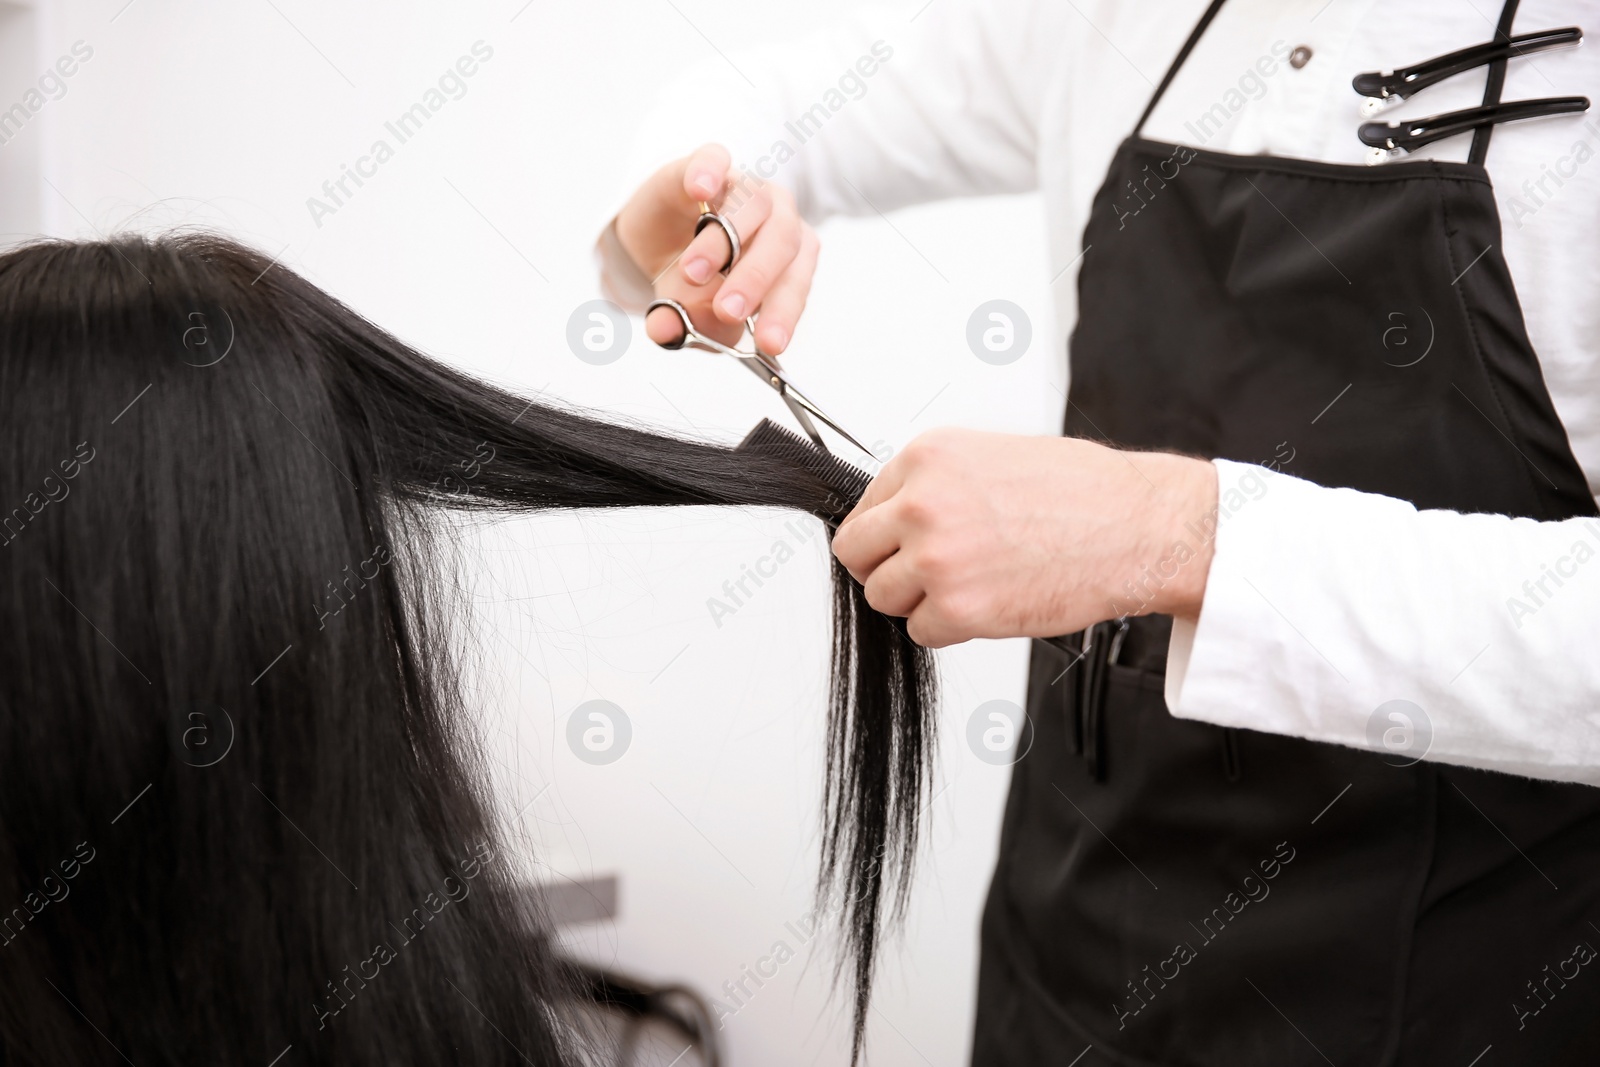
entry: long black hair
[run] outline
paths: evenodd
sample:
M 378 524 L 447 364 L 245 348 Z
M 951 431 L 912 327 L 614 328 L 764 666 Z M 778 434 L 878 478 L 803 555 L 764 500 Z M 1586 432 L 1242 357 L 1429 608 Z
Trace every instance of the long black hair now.
M 565 986 L 537 909 L 520 897 L 488 814 L 483 768 L 468 735 L 441 609 L 447 595 L 427 550 L 440 508 L 537 509 L 709 504 L 790 507 L 835 521 L 850 504 L 794 462 L 645 431 L 517 397 L 425 358 L 284 267 L 217 235 L 33 243 L 0 256 L 0 1057 L 7 1064 L 171 1063 L 285 1064 L 568 1063 L 582 1056 L 562 1015 Z M 858 1056 L 876 945 L 906 891 L 931 745 L 932 665 L 834 564 L 836 621 L 819 891 L 839 923 Z

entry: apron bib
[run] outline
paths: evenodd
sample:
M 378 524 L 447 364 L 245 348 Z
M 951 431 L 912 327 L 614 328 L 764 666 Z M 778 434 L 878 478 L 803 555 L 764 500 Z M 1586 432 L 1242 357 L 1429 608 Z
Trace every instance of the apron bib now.
M 1587 976 L 1600 924 L 1600 790 L 1423 762 L 1403 767 L 1384 754 L 1173 719 L 1162 696 L 1170 619 L 1152 616 L 1094 627 L 1082 659 L 1035 641 L 1027 693 L 1035 743 L 1014 768 L 998 862 L 983 917 L 974 1065 L 1260 1067 L 1470 1064 L 1492 1045 L 1481 1065 L 1600 1063 L 1600 974 Z M 1557 520 L 1597 511 L 1547 392 L 1505 261 L 1481 130 L 1471 163 L 1412 161 L 1371 168 L 1211 152 L 1143 139 L 1143 121 L 1116 154 L 1086 226 L 1065 433 L 1118 445 L 1272 464 L 1313 482 L 1402 498 L 1419 506 Z M 1218 9 L 1215 0 L 1145 110 L 1146 117 Z

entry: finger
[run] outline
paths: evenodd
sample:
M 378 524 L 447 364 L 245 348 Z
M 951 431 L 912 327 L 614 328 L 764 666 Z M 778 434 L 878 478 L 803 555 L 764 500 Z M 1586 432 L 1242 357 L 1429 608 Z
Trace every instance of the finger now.
M 881 614 L 905 617 L 910 615 L 924 600 L 926 593 L 916 576 L 912 566 L 897 554 L 886 560 L 872 572 L 868 580 L 863 583 L 865 596 L 870 606 Z
M 756 330 L 756 341 L 763 352 L 778 355 L 786 349 L 806 304 L 819 257 L 820 242 L 812 228 L 804 225 L 801 235 L 800 251 L 768 292 L 762 303 Z
M 899 551 L 904 533 L 902 525 L 893 509 L 880 507 L 868 511 L 849 523 L 840 526 L 833 539 L 832 548 L 835 556 L 858 581 L 866 585 L 878 567 Z
M 857 504 L 841 523 L 838 531 L 841 535 L 847 526 L 857 521 L 872 509 L 892 498 L 903 485 L 905 477 L 904 456 L 900 455 L 891 460 L 870 483 Z
M 744 180 L 738 184 L 730 186 L 715 208 L 718 213 L 735 225 L 736 232 L 743 241 L 747 241 L 766 220 L 772 212 L 775 199 L 786 195 L 782 190 L 763 182 Z
M 705 227 L 691 240 L 678 259 L 678 272 L 692 284 L 697 286 L 704 285 L 716 277 L 722 266 L 727 263 L 731 252 L 731 245 L 721 226 L 713 224 Z
M 690 155 L 685 162 L 682 178 L 682 189 L 688 200 L 694 203 L 711 200 L 723 191 L 727 181 L 731 160 L 728 150 L 719 144 L 711 143 L 703 146 Z
M 763 226 L 750 237 L 740 230 L 746 248 L 718 292 L 712 309 L 725 322 L 738 321 L 753 313 L 762 303 L 771 287 L 788 268 L 799 252 L 801 220 L 793 204 L 787 197 L 769 197 L 770 213 Z
M 673 286 L 663 286 L 660 291 L 662 296 L 676 300 L 688 313 L 697 332 L 730 347 L 739 343 L 743 331 L 743 324 L 727 325 L 717 320 L 710 309 L 710 299 L 715 290 L 709 287 L 696 290 L 681 281 L 675 281 Z M 668 348 L 678 347 L 684 333 L 681 319 L 671 308 L 655 308 L 646 317 L 646 334 L 654 342 Z
M 704 284 L 729 263 L 731 247 L 727 234 L 720 225 L 707 224 L 688 246 L 681 257 L 680 266 L 685 276 L 694 284 Z M 759 192 L 747 198 L 737 209 L 722 216 L 733 229 L 747 250 L 770 213 L 772 200 L 765 192 Z
M 925 597 L 907 616 L 906 630 L 914 642 L 925 647 L 936 649 L 968 640 L 970 635 L 965 634 L 944 615 L 936 601 Z
M 656 294 L 659 298 L 676 300 L 688 314 L 697 332 L 725 345 L 734 346 L 739 342 L 744 330 L 744 323 L 729 325 L 718 320 L 711 309 L 711 302 L 717 291 L 716 285 L 694 286 L 675 271 L 669 269 L 656 285 Z M 682 339 L 682 322 L 671 309 L 662 308 L 651 312 L 646 321 L 646 333 L 654 342 L 674 345 Z
M 645 322 L 647 336 L 654 342 L 665 347 L 676 346 L 683 338 L 684 332 L 681 318 L 669 308 L 659 307 L 647 314 Z

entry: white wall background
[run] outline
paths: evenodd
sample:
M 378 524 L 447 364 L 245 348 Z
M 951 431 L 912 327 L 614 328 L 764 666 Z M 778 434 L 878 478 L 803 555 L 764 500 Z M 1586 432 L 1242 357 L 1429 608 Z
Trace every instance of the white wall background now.
M 265 250 L 435 356 L 512 387 L 688 433 L 730 441 L 781 405 L 744 373 L 705 355 L 657 351 L 637 328 L 626 355 L 605 367 L 579 361 L 565 343 L 569 315 L 598 294 L 591 244 L 631 177 L 627 164 L 649 104 L 681 68 L 804 33 L 847 11 L 844 0 L 450 0 L 351 0 L 41 0 L 0 6 L 1 107 L 8 107 L 78 40 L 94 52 L 0 152 L 6 241 L 34 228 L 64 236 L 195 224 L 221 228 Z M 468 656 L 493 743 L 504 803 L 553 877 L 620 874 L 618 919 L 574 932 L 581 953 L 653 976 L 681 978 L 735 1006 L 722 989 L 782 940 L 803 951 L 725 1020 L 732 1064 L 844 1063 L 848 1053 L 846 1012 L 830 995 L 824 938 L 803 946 L 785 924 L 805 920 L 813 871 L 827 631 L 826 553 L 817 526 L 774 513 L 698 510 L 501 521 L 471 531 L 460 565 L 475 610 Z M 862 435 L 897 445 L 939 423 L 1050 433 L 1059 425 L 1063 360 L 1051 320 L 1037 202 L 1016 198 L 926 207 L 879 219 L 826 224 L 822 272 L 787 364 Z M 877 1065 L 956 1064 L 967 1059 L 978 929 L 1009 771 L 978 760 L 966 747 L 967 718 L 984 701 L 1022 699 L 1024 644 L 978 643 L 943 654 L 942 750 L 916 899 L 902 938 L 885 951 L 868 1048 Z M 315 224 L 305 202 L 386 133 L 383 129 L 481 39 L 494 57 L 335 214 Z M 976 360 L 964 339 L 969 314 L 996 296 L 1019 303 L 1034 320 L 1032 349 L 1007 367 Z M 620 760 L 598 767 L 578 760 L 564 740 L 568 714 L 586 699 L 612 700 L 629 716 L 633 740 Z M 736 615 L 714 623 L 705 601 L 780 540 L 798 552 Z M 908 35 L 922 0 L 890 8 Z

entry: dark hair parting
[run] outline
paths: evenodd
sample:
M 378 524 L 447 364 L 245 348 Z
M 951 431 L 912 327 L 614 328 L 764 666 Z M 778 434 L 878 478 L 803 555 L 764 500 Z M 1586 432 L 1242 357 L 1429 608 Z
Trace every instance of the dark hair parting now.
M 439 512 L 748 504 L 801 510 L 835 525 L 858 500 L 866 475 L 768 423 L 737 448 L 690 441 L 513 395 L 421 355 L 281 265 L 218 235 L 188 234 L 31 244 L 0 255 L 0 715 L 0 1033 L 0 1064 L 15 1065 L 200 1062 L 305 1064 L 572 1064 L 594 1055 L 570 1009 L 573 985 L 551 946 L 548 925 L 520 889 L 494 824 L 487 776 L 457 677 L 449 623 L 452 591 L 431 556 Z M 818 897 L 840 930 L 839 974 L 852 995 L 852 1060 L 859 1058 L 878 942 L 906 902 L 933 742 L 934 664 L 834 561 L 834 623 Z

